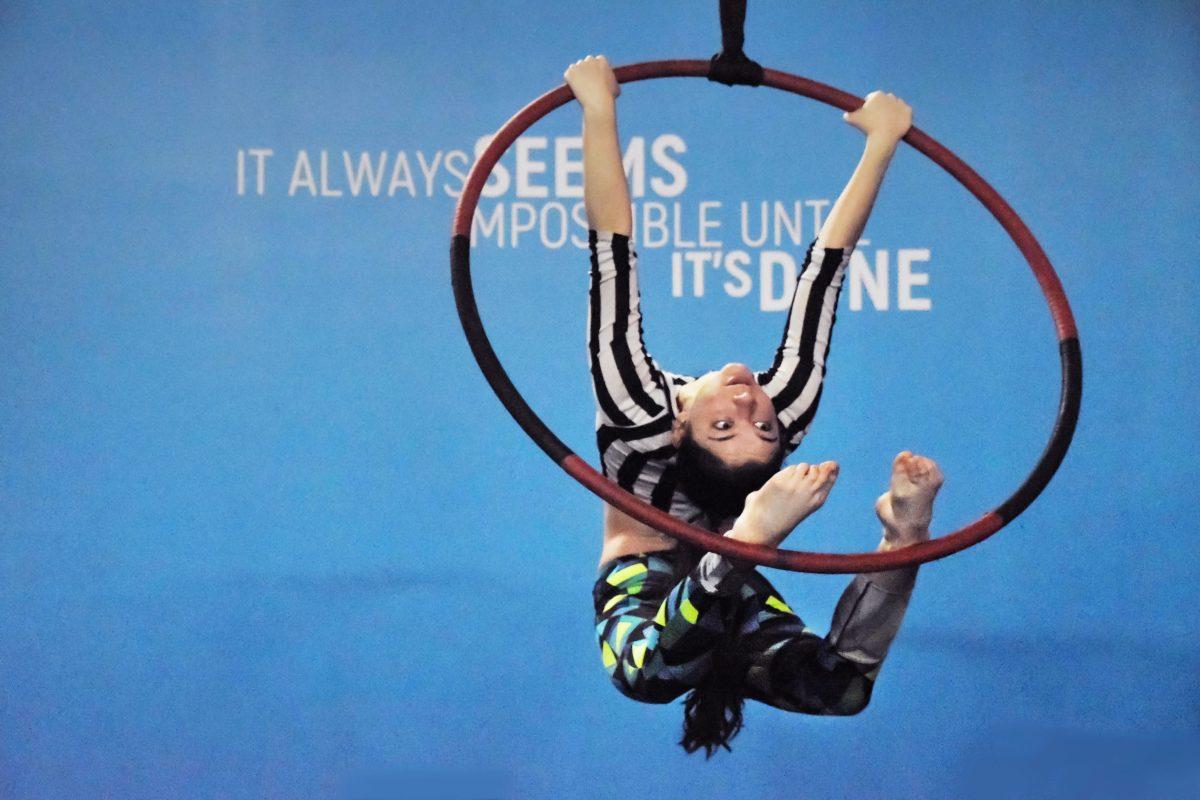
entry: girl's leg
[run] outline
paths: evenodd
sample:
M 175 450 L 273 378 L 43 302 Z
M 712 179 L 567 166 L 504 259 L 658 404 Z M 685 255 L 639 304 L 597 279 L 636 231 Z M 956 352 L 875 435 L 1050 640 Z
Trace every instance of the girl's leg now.
M 793 612 L 776 589 L 759 572 L 754 571 L 741 586 L 737 618 L 738 632 L 734 645 L 741 668 L 745 670 L 744 687 L 748 697 L 785 710 L 822 715 L 848 715 L 858 713 L 866 707 L 870 699 L 878 666 L 867 668 L 840 655 L 827 638 L 817 635 Z
M 593 592 L 596 615 L 596 629 L 603 663 L 619 691 L 642 702 L 667 703 L 701 683 L 712 670 L 713 652 L 725 636 L 730 597 L 723 597 L 706 590 L 689 567 L 696 559 L 681 550 L 620 557 L 604 567 Z

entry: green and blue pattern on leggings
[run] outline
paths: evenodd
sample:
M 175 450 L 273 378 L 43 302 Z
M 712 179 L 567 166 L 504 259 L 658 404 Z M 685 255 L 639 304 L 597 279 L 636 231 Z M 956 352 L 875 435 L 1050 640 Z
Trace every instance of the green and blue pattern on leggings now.
M 721 676 L 724 682 L 738 684 L 746 696 L 780 708 L 816 714 L 854 714 L 868 703 L 877 669 L 867 670 L 837 653 L 826 639 L 817 635 L 793 612 L 776 589 L 756 570 L 748 570 L 733 592 L 717 594 L 706 591 L 690 568 L 695 560 L 679 550 L 621 557 L 606 565 L 595 585 L 593 596 L 602 664 L 621 693 L 642 702 L 667 703 L 705 682 L 716 668 L 735 673 Z

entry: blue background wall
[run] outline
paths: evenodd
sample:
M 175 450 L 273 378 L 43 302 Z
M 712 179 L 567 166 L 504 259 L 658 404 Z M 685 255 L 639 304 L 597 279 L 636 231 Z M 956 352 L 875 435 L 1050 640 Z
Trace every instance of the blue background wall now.
M 1197 205 L 1200 181 L 1200 10 L 1195 3 L 751 3 L 747 50 L 760 61 L 862 94 L 883 87 L 911 101 L 919 125 L 971 162 L 1026 218 L 1061 275 L 1078 318 L 1085 360 L 1085 398 L 1077 441 L 1042 499 L 1005 532 L 971 551 L 924 568 L 908 617 L 868 711 L 852 719 L 808 718 L 754 706 L 732 752 L 707 763 L 677 748 L 681 709 L 631 704 L 608 686 L 593 640 L 589 594 L 601 538 L 599 501 L 563 477 L 506 417 L 472 363 L 453 311 L 446 258 L 456 165 L 520 106 L 556 83 L 571 60 L 602 51 L 615 63 L 711 54 L 718 40 L 715 3 L 543 3 L 115 5 L 104 10 L 19 1 L 0 8 L 0 524 L 0 795 L 6 798 L 479 797 L 1182 797 L 1197 789 L 1200 733 L 1196 476 Z M 841 460 L 843 476 L 827 507 L 788 542 L 803 549 L 870 550 L 878 534 L 871 508 L 894 452 L 908 447 L 937 458 L 948 475 L 934 522 L 948 531 L 1001 501 L 1030 468 L 1047 437 L 1057 398 L 1056 348 L 1049 316 L 1015 247 L 959 186 L 911 149 L 897 156 L 860 252 L 889 254 L 893 298 L 888 310 L 842 304 L 821 415 L 797 457 Z M 688 239 L 701 201 L 722 202 L 724 250 L 735 246 L 739 202 L 834 199 L 858 156 L 862 138 L 829 109 L 778 93 L 679 80 L 628 86 L 621 100 L 623 137 L 680 137 L 687 184 L 679 201 Z M 544 247 L 533 232 L 514 247 L 483 237 L 476 252 L 479 301 L 497 349 L 533 405 L 576 451 L 595 459 L 584 347 L 586 265 L 579 249 Z M 647 343 L 667 369 L 700 372 L 734 359 L 766 364 L 784 317 L 725 293 L 712 269 L 702 297 L 672 294 L 672 245 L 641 248 Z M 341 153 L 409 158 L 416 192 L 351 196 Z M 845 577 L 770 575 L 813 627 L 825 627 Z M 895 261 L 901 248 L 927 249 L 928 311 L 896 310 Z M 299 151 L 330 158 L 329 197 L 287 192 Z M 529 131 L 550 141 L 534 183 L 553 187 L 553 138 L 579 134 L 574 106 Z M 268 148 L 264 194 L 237 191 L 238 150 Z M 416 153 L 443 163 L 427 193 Z M 518 197 L 514 188 L 482 205 L 563 202 Z

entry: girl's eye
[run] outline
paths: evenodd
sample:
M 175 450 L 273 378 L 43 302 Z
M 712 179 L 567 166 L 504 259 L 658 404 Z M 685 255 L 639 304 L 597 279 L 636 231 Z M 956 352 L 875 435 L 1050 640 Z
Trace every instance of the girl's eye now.
M 762 431 L 766 432 L 770 432 L 773 427 L 770 421 L 759 421 L 754 423 L 757 428 Z
M 718 430 L 729 430 L 732 426 L 731 421 L 727 420 L 719 420 L 714 423 L 714 427 Z

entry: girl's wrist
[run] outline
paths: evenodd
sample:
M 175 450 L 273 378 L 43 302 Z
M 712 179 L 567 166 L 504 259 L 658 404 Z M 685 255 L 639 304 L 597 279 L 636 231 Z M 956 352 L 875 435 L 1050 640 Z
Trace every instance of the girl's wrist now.
M 899 139 L 893 135 L 889 134 L 872 133 L 867 135 L 866 148 L 867 152 L 881 157 L 890 158 L 898 147 Z
M 615 98 L 610 97 L 606 99 L 593 99 L 585 101 L 580 101 L 585 116 L 591 118 L 610 118 L 615 116 Z

